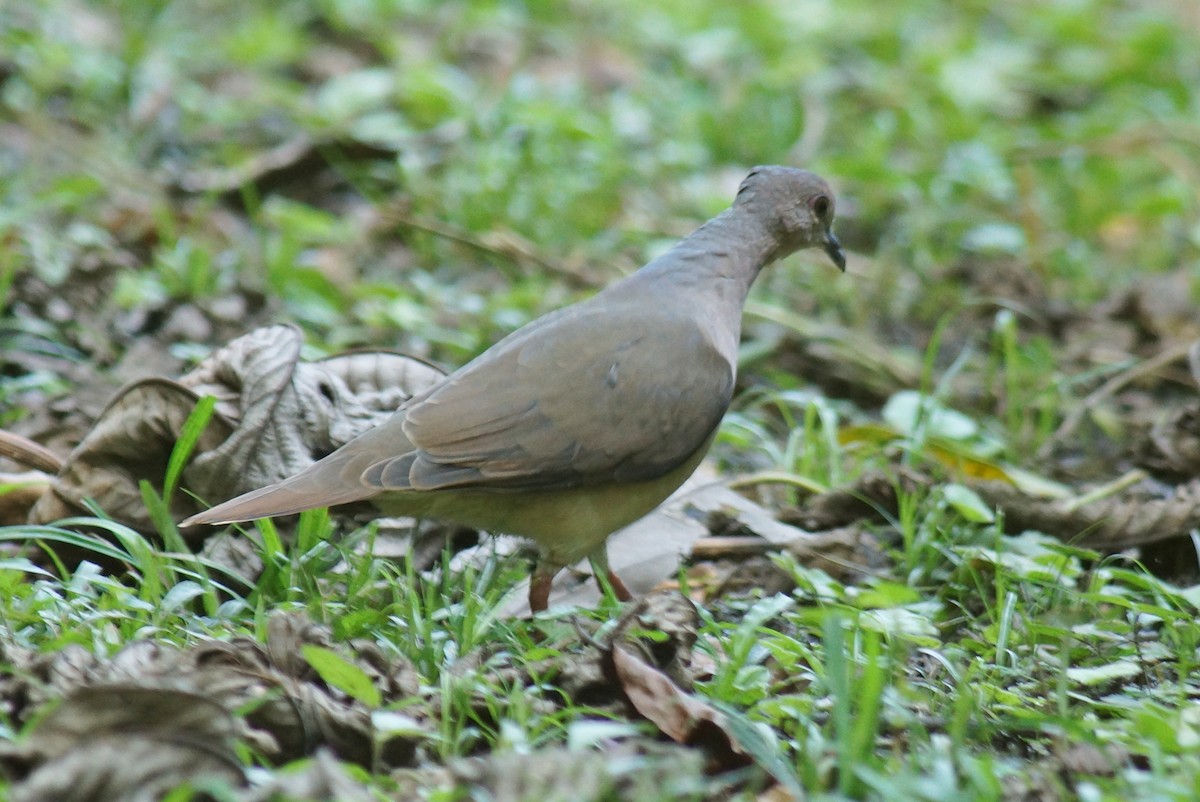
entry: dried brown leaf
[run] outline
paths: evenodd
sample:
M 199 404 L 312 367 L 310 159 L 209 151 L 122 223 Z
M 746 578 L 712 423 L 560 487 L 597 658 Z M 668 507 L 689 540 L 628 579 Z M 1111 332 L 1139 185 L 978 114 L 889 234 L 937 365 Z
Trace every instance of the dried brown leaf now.
M 195 170 L 177 178 L 175 184 L 180 191 L 191 194 L 220 195 L 228 202 L 239 205 L 244 201 L 247 187 L 253 186 L 259 196 L 267 195 L 291 184 L 301 181 L 311 185 L 315 173 L 328 169 L 330 153 L 337 153 L 339 161 L 386 159 L 394 156 L 394 150 L 367 143 L 346 139 L 315 140 L 305 135 L 299 135 L 272 148 L 256 154 L 236 167 Z
M 708 703 L 688 692 L 695 675 L 706 668 L 692 658 L 700 621 L 694 603 L 677 592 L 662 592 L 638 599 L 614 626 L 610 651 L 613 674 L 621 690 L 633 708 L 677 743 L 701 747 L 710 758 L 712 770 L 723 770 L 748 764 L 752 761 L 728 729 L 725 715 Z
M 273 775 L 271 779 L 248 794 L 241 795 L 244 802 L 271 802 L 282 797 L 291 800 L 311 800 L 317 801 L 332 800 L 339 802 L 369 802 L 376 799 L 365 786 L 349 776 L 330 749 L 319 747 L 312 760 L 300 768 Z
M 1030 498 L 1011 486 L 999 483 L 984 483 L 973 486 L 987 503 L 1003 511 L 1007 532 L 1037 530 L 1078 546 L 1104 551 L 1113 551 L 1189 535 L 1200 523 L 1200 479 L 1176 488 L 1169 498 L 1147 498 L 1131 492 L 1116 497 L 1099 499 L 1077 507 L 1069 500 L 1052 501 Z
M 543 749 L 531 754 L 496 753 L 486 757 L 452 763 L 451 771 L 461 798 L 491 802 L 597 802 L 616 799 L 698 798 L 703 788 L 701 758 L 697 752 L 668 745 L 613 745 L 602 752 L 586 752 L 562 749 Z
M 664 673 L 643 660 L 634 650 L 623 644 L 615 644 L 612 651 L 613 666 L 622 689 L 637 712 L 653 723 L 668 737 L 680 744 L 702 747 L 709 756 L 714 770 L 726 770 L 750 764 L 751 760 L 728 730 L 724 714 L 702 700 L 683 691 Z
M 218 409 L 238 424 L 236 430 L 217 446 L 196 455 L 185 473 L 186 484 L 209 501 L 222 500 L 300 472 L 317 459 L 387 419 L 404 401 L 440 380 L 444 373 L 415 358 L 384 352 L 355 353 L 312 363 L 299 362 L 302 335 L 292 326 L 270 326 L 250 332 L 218 351 L 181 380 L 198 393 L 216 396 L 220 402 Z
M 301 657 L 303 645 L 314 644 L 335 650 L 371 677 L 376 677 L 385 702 L 402 701 L 417 689 L 415 670 L 403 659 L 389 658 L 372 645 L 349 647 L 333 643 L 328 630 L 298 613 L 278 613 L 268 621 L 266 645 L 245 637 L 226 642 L 210 641 L 185 650 L 153 641 L 133 641 L 110 659 L 98 658 L 79 646 L 70 646 L 57 653 L 40 655 L 8 645 L 0 655 L 13 668 L 12 675 L 0 678 L 0 700 L 15 725 L 31 719 L 47 702 L 97 687 L 132 688 L 152 699 L 157 692 L 193 695 L 225 711 L 239 711 L 238 734 L 266 759 L 280 763 L 309 756 L 324 745 L 334 750 L 340 758 L 368 767 L 409 766 L 415 758 L 417 740 L 409 736 L 393 736 L 376 747 L 371 711 L 335 688 L 328 688 Z M 143 730 L 154 720 L 146 713 Z
M 700 616 L 694 603 L 677 591 L 662 591 L 649 594 L 638 599 L 629 606 L 618 621 L 611 636 L 614 647 L 620 644 L 656 669 L 664 672 L 672 682 L 685 688 L 690 688 L 692 684 L 693 651 L 698 638 Z
M 1055 753 L 1064 768 L 1075 773 L 1099 776 L 1113 776 L 1127 765 L 1130 757 L 1129 751 L 1119 744 L 1100 745 L 1091 743 L 1081 742 L 1063 746 Z
M 112 516 L 141 530 L 152 531 L 154 527 L 143 503 L 139 482 L 146 479 L 160 488 L 175 441 L 199 397 L 183 385 L 164 379 L 151 379 L 123 388 L 102 412 L 91 430 L 67 458 L 49 493 L 44 494 L 30 512 L 30 522 L 47 523 L 84 512 L 86 499 L 94 499 Z M 220 416 L 215 416 L 198 445 L 202 449 L 214 448 L 233 431 L 232 423 Z M 179 494 L 175 502 L 177 515 L 185 515 L 193 506 L 185 494 Z
M 977 482 L 970 485 L 988 505 L 1000 510 L 1008 533 L 1036 530 L 1078 546 L 1104 551 L 1113 551 L 1189 535 L 1200 523 L 1200 479 L 1176 487 L 1168 498 L 1153 498 L 1131 491 L 1082 503 L 1077 498 L 1049 499 L 1031 497 L 1012 485 L 1001 482 Z M 906 492 L 932 485 L 932 479 L 908 469 L 897 469 L 894 476 L 874 471 L 864 474 L 851 487 L 815 496 L 793 517 L 803 526 L 822 530 L 845 525 L 861 519 L 876 520 L 888 513 L 894 514 L 897 507 L 897 484 Z
M 155 527 L 144 506 L 139 481 L 146 480 L 159 487 L 185 419 L 203 395 L 217 398 L 216 411 L 183 475 L 184 486 L 205 500 L 221 500 L 299 472 L 320 457 L 389 417 L 406 399 L 437 382 L 444 374 L 421 360 L 384 351 L 352 353 L 312 363 L 300 362 L 301 334 L 295 327 L 278 325 L 254 330 L 222 347 L 178 382 L 159 378 L 142 380 L 120 390 L 63 464 L 50 490 L 42 494 L 29 515 L 31 522 L 46 523 L 85 511 L 84 499 L 94 500 L 110 515 L 142 531 L 153 532 Z M 198 511 L 190 494 L 177 492 L 172 499 L 172 514 L 178 518 Z
M 174 689 L 140 687 L 135 685 L 107 685 L 81 688 L 64 699 L 20 745 L 22 756 L 33 769 L 11 789 L 13 802 L 115 802 L 153 800 L 186 781 L 218 779 L 239 786 L 244 780 L 234 747 L 237 726 L 231 714 L 215 702 L 197 694 Z

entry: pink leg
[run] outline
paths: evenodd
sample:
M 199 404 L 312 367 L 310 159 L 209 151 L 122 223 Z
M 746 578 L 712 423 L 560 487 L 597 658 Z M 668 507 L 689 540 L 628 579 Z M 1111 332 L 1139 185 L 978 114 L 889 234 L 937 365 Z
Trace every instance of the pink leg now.
M 548 607 L 548 601 L 554 576 L 558 573 L 561 567 L 547 563 L 543 560 L 539 560 L 531 576 L 529 591 L 529 604 L 531 612 L 536 613 L 545 611 Z
M 606 544 L 602 543 L 599 547 L 590 554 L 589 558 L 597 584 L 601 585 L 599 577 L 602 573 L 610 584 L 615 594 L 620 601 L 631 601 L 634 597 L 625 584 L 613 570 L 609 567 Z
M 631 601 L 633 596 L 626 586 L 616 573 L 610 569 L 607 572 L 607 577 L 618 599 L 622 601 Z

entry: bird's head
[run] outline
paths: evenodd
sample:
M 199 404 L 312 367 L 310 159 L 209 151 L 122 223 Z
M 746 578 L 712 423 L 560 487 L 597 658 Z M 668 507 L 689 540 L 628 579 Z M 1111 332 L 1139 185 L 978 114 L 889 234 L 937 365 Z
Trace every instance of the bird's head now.
M 786 166 L 760 166 L 753 168 L 740 187 L 733 207 L 743 207 L 761 221 L 778 243 L 777 259 L 807 247 L 821 247 L 840 270 L 845 270 L 845 255 L 832 229 L 835 210 L 835 199 L 829 185 L 819 176 L 811 172 Z

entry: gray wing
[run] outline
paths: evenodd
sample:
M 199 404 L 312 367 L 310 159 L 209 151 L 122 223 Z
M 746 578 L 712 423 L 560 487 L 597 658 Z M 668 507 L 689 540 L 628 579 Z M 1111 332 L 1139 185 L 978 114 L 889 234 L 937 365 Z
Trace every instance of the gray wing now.
M 736 367 L 715 348 L 696 315 L 655 310 L 648 315 L 646 304 L 584 304 L 569 308 L 509 337 L 423 396 L 416 397 L 405 409 L 404 431 L 416 450 L 373 466 L 363 475 L 364 482 L 384 490 L 472 487 L 549 489 L 646 480 L 665 474 L 691 457 L 719 424 L 732 395 Z

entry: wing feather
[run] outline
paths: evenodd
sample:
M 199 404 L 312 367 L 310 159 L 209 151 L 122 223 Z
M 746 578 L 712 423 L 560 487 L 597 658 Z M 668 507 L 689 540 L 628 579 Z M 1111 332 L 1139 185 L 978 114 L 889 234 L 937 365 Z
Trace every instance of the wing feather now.
M 660 310 L 648 322 L 645 304 L 621 304 L 610 301 L 604 305 L 584 303 L 543 319 L 533 332 L 523 328 L 425 394 L 413 399 L 405 409 L 404 431 L 417 450 L 372 468 L 363 480 L 384 489 L 430 490 L 446 487 L 559 488 L 653 479 L 666 473 L 690 458 L 716 428 L 732 396 L 735 367 L 711 340 L 697 315 Z

